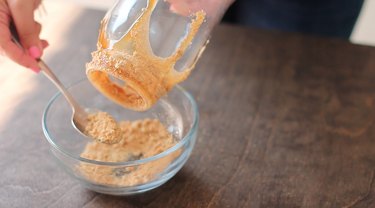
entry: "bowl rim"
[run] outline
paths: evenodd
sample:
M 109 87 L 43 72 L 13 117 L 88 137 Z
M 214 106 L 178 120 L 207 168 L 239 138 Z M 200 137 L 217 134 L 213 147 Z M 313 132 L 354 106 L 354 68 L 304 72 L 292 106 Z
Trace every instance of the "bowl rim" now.
M 43 112 L 42 121 L 42 127 L 45 137 L 51 146 L 67 157 L 83 162 L 97 165 L 116 166 L 131 166 L 143 164 L 159 159 L 166 156 L 175 151 L 185 144 L 187 142 L 193 138 L 198 129 L 199 117 L 199 113 L 197 104 L 195 100 L 192 95 L 179 85 L 175 85 L 174 88 L 182 92 L 184 96 L 188 99 L 192 106 L 193 112 L 193 123 L 191 127 L 184 137 L 176 144 L 168 149 L 156 155 L 150 157 L 132 161 L 116 162 L 110 162 L 98 161 L 85 158 L 80 156 L 76 156 L 73 154 L 67 151 L 56 143 L 55 144 L 54 138 L 50 135 L 47 123 L 47 116 L 49 112 L 50 108 L 56 100 L 58 98 L 62 95 L 61 92 L 57 92 L 48 102 Z M 72 84 L 67 87 L 68 90 L 73 87 L 83 82 L 90 82 L 86 79 L 82 79 Z

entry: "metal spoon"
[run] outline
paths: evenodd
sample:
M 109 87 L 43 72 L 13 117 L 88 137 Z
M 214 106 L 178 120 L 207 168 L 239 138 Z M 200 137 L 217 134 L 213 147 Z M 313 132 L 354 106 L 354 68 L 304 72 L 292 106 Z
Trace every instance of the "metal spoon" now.
M 66 99 L 70 105 L 72 109 L 72 123 L 75 128 L 82 134 L 86 136 L 84 132 L 87 124 L 88 113 L 83 109 L 68 91 L 55 75 L 50 69 L 44 62 L 43 60 L 39 59 L 37 59 L 38 64 L 41 69 L 41 70 L 46 77 L 59 89 L 62 94 Z M 12 41 L 18 46 L 23 49 L 22 45 L 21 45 L 19 40 L 20 40 L 16 29 L 13 23 L 11 21 L 10 25 L 10 29 L 12 36 Z

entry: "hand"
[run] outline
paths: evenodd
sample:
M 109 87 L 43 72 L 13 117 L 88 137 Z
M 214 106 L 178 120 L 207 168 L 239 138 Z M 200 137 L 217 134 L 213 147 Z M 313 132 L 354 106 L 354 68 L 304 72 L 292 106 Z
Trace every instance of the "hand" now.
M 227 8 L 235 1 L 233 0 L 166 0 L 171 4 L 170 9 L 170 10 L 179 14 L 186 16 L 190 15 L 198 11 L 203 10 L 206 12 L 207 16 L 216 17 L 218 16 L 216 15 L 222 15 Z
M 39 38 L 39 36 L 41 29 L 41 25 L 34 20 L 34 10 L 38 8 L 41 0 L 0 0 L 0 50 L 13 61 L 36 72 L 40 71 L 37 61 L 34 59 L 42 57 L 43 49 L 48 46 L 48 42 Z M 12 20 L 19 35 L 20 41 L 24 49 L 19 48 L 11 39 L 10 24 Z

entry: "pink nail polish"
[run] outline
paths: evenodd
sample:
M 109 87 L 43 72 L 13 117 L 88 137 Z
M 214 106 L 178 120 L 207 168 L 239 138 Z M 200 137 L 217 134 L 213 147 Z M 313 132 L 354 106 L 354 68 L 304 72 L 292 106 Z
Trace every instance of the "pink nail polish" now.
M 29 48 L 29 53 L 32 57 L 36 59 L 36 58 L 40 58 L 42 54 L 39 48 L 35 46 L 33 46 Z

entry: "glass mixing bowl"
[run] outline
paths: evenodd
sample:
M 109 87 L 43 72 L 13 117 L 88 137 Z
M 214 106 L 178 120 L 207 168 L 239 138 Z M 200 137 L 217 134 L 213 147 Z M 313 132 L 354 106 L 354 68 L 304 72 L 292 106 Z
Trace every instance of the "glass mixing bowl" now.
M 87 145 L 93 142 L 93 140 L 82 135 L 73 127 L 71 119 L 72 111 L 66 100 L 58 93 L 50 100 L 44 112 L 42 120 L 43 131 L 50 145 L 50 150 L 57 163 L 70 175 L 86 188 L 96 192 L 113 195 L 127 195 L 144 192 L 155 188 L 163 184 L 175 175 L 182 167 L 190 156 L 196 140 L 199 117 L 197 105 L 192 96 L 181 87 L 177 86 L 173 89 L 165 96 L 160 99 L 150 110 L 143 112 L 137 112 L 125 109 L 109 100 L 101 94 L 85 79 L 68 88 L 70 92 L 82 106 L 92 109 L 108 112 L 118 121 L 126 120 L 130 121 L 149 118 L 152 119 L 158 119 L 174 137 L 176 144 L 165 151 L 151 157 L 140 159 L 135 158 L 131 161 L 111 162 L 96 161 L 81 157 L 81 154 Z

